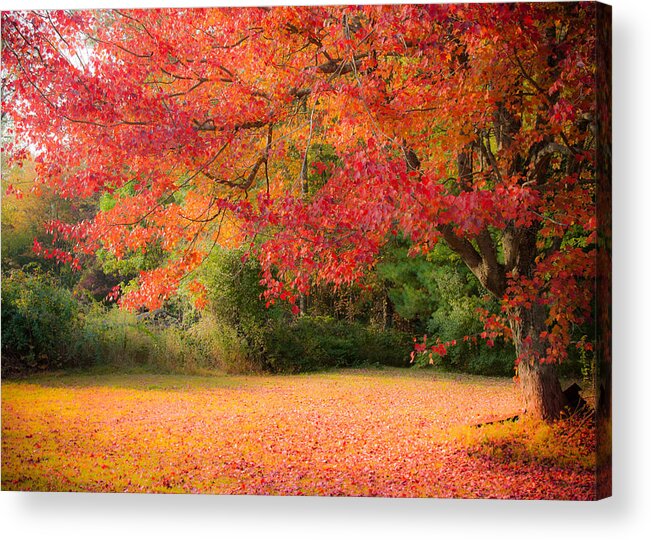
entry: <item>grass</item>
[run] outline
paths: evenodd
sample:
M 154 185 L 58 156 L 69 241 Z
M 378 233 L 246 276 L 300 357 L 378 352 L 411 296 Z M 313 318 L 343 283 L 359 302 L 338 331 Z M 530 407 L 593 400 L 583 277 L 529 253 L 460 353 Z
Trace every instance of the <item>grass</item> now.
M 385 368 L 336 371 L 296 376 L 183 376 L 134 372 L 117 374 L 90 372 L 52 374 L 2 382 L 2 490 L 12 490 L 361 496 L 594 499 L 594 432 L 589 424 L 574 430 L 572 420 L 552 426 L 527 421 L 474 428 L 476 424 L 518 414 L 520 405 L 518 393 L 511 380 Z

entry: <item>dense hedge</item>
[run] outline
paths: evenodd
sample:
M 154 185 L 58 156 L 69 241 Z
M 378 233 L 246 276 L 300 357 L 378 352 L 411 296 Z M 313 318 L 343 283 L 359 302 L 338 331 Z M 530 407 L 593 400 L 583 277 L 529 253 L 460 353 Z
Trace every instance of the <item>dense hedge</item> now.
M 214 369 L 237 373 L 252 372 L 293 373 L 334 368 L 377 364 L 408 367 L 413 344 L 408 334 L 394 329 L 383 329 L 367 323 L 324 316 L 294 315 L 287 304 L 280 302 L 266 307 L 259 282 L 259 266 L 255 260 L 243 259 L 241 251 L 221 250 L 215 252 L 204 268 L 203 280 L 210 293 L 210 310 L 199 315 L 185 298 L 170 302 L 164 311 L 167 317 L 164 322 L 149 315 L 128 313 L 98 302 L 86 301 L 82 305 L 67 287 L 50 274 L 31 268 L 11 272 L 2 279 L 2 374 L 41 369 L 63 368 L 95 364 L 125 368 L 138 367 L 165 371 L 194 372 Z M 436 309 L 422 311 L 428 317 L 427 333 L 444 341 L 457 340 L 444 357 L 420 355 L 413 364 L 420 366 L 434 364 L 437 368 L 486 375 L 513 375 L 515 353 L 511 345 L 497 339 L 491 348 L 482 339 L 463 341 L 463 335 L 476 336 L 483 328 L 475 313 L 480 300 L 474 290 L 470 289 L 463 273 L 429 273 L 429 277 L 438 294 Z M 574 353 L 560 371 L 564 376 L 589 375 L 592 357 L 580 358 Z M 403 311 L 404 303 L 397 302 L 397 308 Z
M 44 369 L 77 365 L 80 360 L 71 354 L 70 345 L 76 341 L 81 327 L 79 316 L 79 306 L 69 290 L 60 286 L 49 276 L 40 272 L 28 273 L 18 270 L 2 278 L 2 373 L 8 373 L 39 368 Z
M 332 319 L 327 317 L 314 317 L 304 316 L 286 325 L 277 325 L 266 334 L 265 348 L 266 358 L 270 369 L 275 372 L 296 372 L 338 367 L 349 367 L 372 364 L 379 364 L 395 366 L 407 366 L 411 347 L 410 340 L 401 332 L 377 329 L 357 323 Z
M 228 371 L 256 370 L 276 372 L 301 372 L 336 367 L 378 363 L 397 366 L 407 365 L 410 351 L 410 340 L 400 332 L 382 330 L 355 322 L 339 320 L 329 317 L 293 316 L 288 305 L 280 302 L 268 307 L 262 298 L 264 290 L 259 282 L 259 266 L 256 260 L 243 258 L 242 252 L 235 250 L 216 250 L 205 266 L 203 279 L 211 295 L 211 311 L 216 323 L 222 368 Z

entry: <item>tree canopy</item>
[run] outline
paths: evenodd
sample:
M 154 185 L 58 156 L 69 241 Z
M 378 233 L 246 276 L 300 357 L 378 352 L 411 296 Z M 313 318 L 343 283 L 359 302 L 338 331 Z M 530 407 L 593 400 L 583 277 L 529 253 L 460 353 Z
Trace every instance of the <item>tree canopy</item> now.
M 361 280 L 391 236 L 405 235 L 415 252 L 428 252 L 441 238 L 462 259 L 483 286 L 502 303 L 502 316 L 487 316 L 486 335 L 508 334 L 515 342 L 523 383 L 565 357 L 572 327 L 590 319 L 594 295 L 595 261 L 596 6 L 590 3 L 274 7 L 270 8 L 11 12 L 2 14 L 3 109 L 10 116 L 17 134 L 11 156 L 19 161 L 29 152 L 36 154 L 38 178 L 65 197 L 111 196 L 94 218 L 78 223 L 50 222 L 54 245 L 35 245 L 46 255 L 77 265 L 101 247 L 119 258 L 155 245 L 169 255 L 161 265 L 140 275 L 139 286 L 120 298 L 125 307 L 158 307 L 198 267 L 215 245 L 249 245 L 251 254 L 259 258 L 267 302 L 280 298 L 294 302 L 314 284 L 325 282 L 341 285 Z M 557 416 L 561 388 L 549 382 L 551 400 L 531 398 L 527 405 L 543 416 Z M 191 285 L 202 303 L 203 284 Z

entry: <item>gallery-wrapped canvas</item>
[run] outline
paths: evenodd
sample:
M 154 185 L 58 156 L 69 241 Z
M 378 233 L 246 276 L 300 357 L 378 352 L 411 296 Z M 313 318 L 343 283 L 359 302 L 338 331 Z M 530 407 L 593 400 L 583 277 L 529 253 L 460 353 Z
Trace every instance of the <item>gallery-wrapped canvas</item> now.
M 2 490 L 281 495 L 594 500 L 611 494 L 611 9 L 595 2 L 6 11 L 2 15 Z

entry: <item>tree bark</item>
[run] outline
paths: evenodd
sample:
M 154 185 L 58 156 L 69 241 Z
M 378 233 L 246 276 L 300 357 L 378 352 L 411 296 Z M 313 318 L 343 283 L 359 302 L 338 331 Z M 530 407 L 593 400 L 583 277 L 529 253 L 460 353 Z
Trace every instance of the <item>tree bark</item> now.
M 530 359 L 521 359 L 517 367 L 517 372 L 525 407 L 525 413 L 547 421 L 552 421 L 558 419 L 565 402 L 554 364 L 541 364 L 536 360 Z
M 520 309 L 510 317 L 510 321 L 518 362 L 516 368 L 525 408 L 525 414 L 548 421 L 552 421 L 558 419 L 565 404 L 565 399 L 557 375 L 555 365 L 540 361 L 545 355 L 545 346 L 540 337 L 542 331 L 546 331 L 544 309 L 540 306 L 534 306 L 529 309 Z

